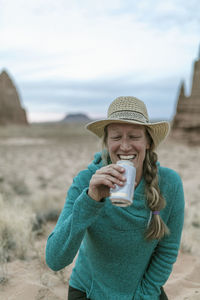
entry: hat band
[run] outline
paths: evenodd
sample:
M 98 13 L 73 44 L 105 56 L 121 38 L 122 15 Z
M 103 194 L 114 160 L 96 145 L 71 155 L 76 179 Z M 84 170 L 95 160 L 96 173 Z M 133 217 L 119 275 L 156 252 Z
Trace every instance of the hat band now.
M 117 111 L 119 112 L 114 112 L 109 115 L 108 118 L 109 119 L 117 119 L 115 118 L 119 119 L 132 120 L 137 121 L 143 123 L 149 123 L 149 121 L 142 113 L 131 111 Z

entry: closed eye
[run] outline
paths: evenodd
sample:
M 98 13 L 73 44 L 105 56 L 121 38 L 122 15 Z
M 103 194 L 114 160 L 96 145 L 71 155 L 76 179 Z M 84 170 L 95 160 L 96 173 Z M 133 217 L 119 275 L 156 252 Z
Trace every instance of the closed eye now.
M 121 136 L 114 136 L 110 137 L 112 140 L 117 141 L 115 140 L 120 140 L 121 138 Z
M 131 139 L 137 140 L 141 138 L 141 136 L 138 136 L 132 135 L 128 137 Z

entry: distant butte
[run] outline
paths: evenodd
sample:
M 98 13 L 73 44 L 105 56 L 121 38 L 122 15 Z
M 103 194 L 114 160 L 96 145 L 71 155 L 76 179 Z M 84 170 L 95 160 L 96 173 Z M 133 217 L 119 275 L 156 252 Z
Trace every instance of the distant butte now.
M 19 95 L 15 86 L 13 82 L 7 72 L 7 71 L 3 70 L 0 74 L 0 125 L 13 124 L 27 125 L 28 123 L 25 109 L 21 107 L 20 99 Z
M 67 114 L 63 120 L 62 121 L 62 122 L 75 123 L 86 123 L 91 121 L 91 120 L 86 114 L 80 113 L 70 113 L 72 114 Z

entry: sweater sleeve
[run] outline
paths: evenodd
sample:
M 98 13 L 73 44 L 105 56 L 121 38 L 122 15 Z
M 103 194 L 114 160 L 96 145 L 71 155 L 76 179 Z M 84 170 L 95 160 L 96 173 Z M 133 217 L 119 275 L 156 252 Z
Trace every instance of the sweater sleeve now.
M 170 231 L 170 234 L 159 241 L 153 254 L 147 269 L 136 291 L 135 295 L 134 300 L 158 300 L 160 295 L 160 288 L 165 284 L 171 273 L 173 265 L 177 258 L 178 252 L 180 245 L 181 235 L 183 226 L 184 218 L 184 196 L 182 182 L 178 175 L 178 180 L 177 187 L 173 201 L 172 209 L 167 224 Z
M 98 216 L 104 204 L 103 202 L 97 202 L 88 196 L 87 191 L 88 187 L 80 183 L 80 179 L 78 175 L 74 180 L 72 185 L 69 189 L 64 207 L 61 213 L 55 228 L 48 238 L 46 248 L 46 263 L 52 270 L 57 271 L 65 267 L 71 263 L 79 249 L 81 243 L 85 234 L 86 230 L 95 220 Z M 86 171 L 82 171 L 82 178 L 88 178 Z

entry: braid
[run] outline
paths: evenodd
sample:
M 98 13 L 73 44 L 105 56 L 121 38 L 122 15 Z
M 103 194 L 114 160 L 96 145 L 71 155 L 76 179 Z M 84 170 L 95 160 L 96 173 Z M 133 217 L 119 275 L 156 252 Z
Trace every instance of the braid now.
M 151 148 L 146 150 L 146 155 L 143 167 L 143 171 L 144 177 L 146 184 L 145 189 L 147 197 L 147 202 L 148 206 L 151 211 L 158 211 L 162 210 L 165 206 L 166 204 L 165 199 L 162 197 L 158 184 L 157 164 L 156 166 L 157 159 L 157 155 L 152 149 L 152 145 Z M 149 240 L 156 239 L 160 239 L 165 236 L 163 235 L 169 234 L 169 230 L 166 225 L 161 218 L 160 215 L 154 215 L 153 213 L 150 223 L 146 232 L 146 239 Z

